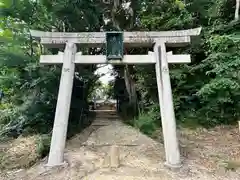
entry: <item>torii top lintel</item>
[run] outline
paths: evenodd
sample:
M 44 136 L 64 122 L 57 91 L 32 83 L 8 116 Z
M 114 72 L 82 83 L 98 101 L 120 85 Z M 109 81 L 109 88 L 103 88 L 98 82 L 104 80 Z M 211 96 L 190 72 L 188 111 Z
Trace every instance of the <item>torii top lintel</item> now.
M 200 27 L 198 28 L 190 29 L 186 30 L 166 31 L 160 31 L 138 32 L 123 32 L 124 42 L 124 46 L 146 47 L 151 46 L 154 42 L 159 41 L 164 41 L 167 46 L 183 46 L 190 43 L 192 37 L 198 36 L 200 33 L 202 28 Z M 59 47 L 63 46 L 67 42 L 72 42 L 83 46 L 92 47 L 101 47 L 105 44 L 106 40 L 106 32 L 82 32 L 78 33 L 70 32 L 47 32 L 35 30 L 30 30 L 31 35 L 32 37 L 41 41 L 41 43 L 47 47 Z

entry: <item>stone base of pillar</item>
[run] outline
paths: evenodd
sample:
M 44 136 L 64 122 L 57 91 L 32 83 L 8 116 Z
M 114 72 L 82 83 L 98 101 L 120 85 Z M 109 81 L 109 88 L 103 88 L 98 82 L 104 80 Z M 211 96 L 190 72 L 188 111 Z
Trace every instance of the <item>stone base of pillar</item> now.
M 176 164 L 171 164 L 167 162 L 165 162 L 164 165 L 166 168 L 173 170 L 177 170 L 181 168 L 182 167 L 182 163 Z
M 45 164 L 44 167 L 49 168 L 54 168 L 57 167 L 55 168 L 60 167 L 67 167 L 68 165 L 68 164 L 65 160 L 63 163 L 57 164 Z

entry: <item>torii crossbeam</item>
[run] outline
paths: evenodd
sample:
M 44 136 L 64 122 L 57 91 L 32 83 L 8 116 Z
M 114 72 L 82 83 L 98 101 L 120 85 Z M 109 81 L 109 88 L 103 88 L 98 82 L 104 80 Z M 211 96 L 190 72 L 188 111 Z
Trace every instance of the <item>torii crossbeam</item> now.
M 187 63 L 191 62 L 190 55 L 173 55 L 172 52 L 166 52 L 166 46 L 177 47 L 185 46 L 190 43 L 192 37 L 198 36 L 201 32 L 201 28 L 197 28 L 193 29 L 176 31 L 148 32 L 123 32 L 123 42 L 125 47 L 150 47 L 154 46 L 154 52 L 150 52 L 146 55 L 124 55 L 122 60 L 114 60 L 110 61 L 103 55 L 83 55 L 77 52 L 76 43 L 78 46 L 93 47 L 102 47 L 106 42 L 106 33 L 102 32 L 67 33 L 59 32 L 45 32 L 33 30 L 30 31 L 32 36 L 40 41 L 45 46 L 49 48 L 65 47 L 65 52 L 60 52 L 56 55 L 41 55 L 40 59 L 40 63 L 47 64 L 63 64 L 57 103 L 53 130 L 50 150 L 48 162 L 47 166 L 54 166 L 61 165 L 64 161 L 64 152 L 67 130 L 71 97 L 73 83 L 73 79 L 75 68 L 75 64 L 155 64 L 158 91 L 161 114 L 162 127 L 163 131 L 166 160 L 165 164 L 169 167 L 180 167 L 181 165 L 179 147 L 176 131 L 176 125 L 173 102 L 168 63 Z

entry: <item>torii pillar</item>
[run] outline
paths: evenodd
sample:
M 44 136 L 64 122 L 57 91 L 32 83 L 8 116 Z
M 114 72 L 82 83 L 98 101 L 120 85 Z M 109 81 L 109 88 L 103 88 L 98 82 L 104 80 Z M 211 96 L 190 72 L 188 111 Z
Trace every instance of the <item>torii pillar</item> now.
M 62 70 L 59 88 L 57 103 L 55 115 L 54 124 L 52 135 L 50 150 L 48 162 L 47 166 L 52 166 L 59 165 L 63 164 L 64 160 L 64 153 L 65 145 L 67 134 L 68 122 L 70 107 L 72 91 L 73 83 L 75 68 L 75 60 L 76 50 L 77 52 L 76 44 L 72 43 L 66 43 L 66 45 L 63 57 L 63 61 Z
M 164 146 L 166 159 L 165 166 L 173 168 L 177 168 L 181 167 L 180 153 L 176 130 L 176 123 L 174 109 L 170 79 L 170 77 L 168 65 L 166 47 L 165 42 L 159 41 L 157 41 L 154 46 L 154 52 L 156 60 L 155 68 L 156 72 L 156 77 L 158 90 L 159 102 L 160 106 L 162 127 L 164 139 Z

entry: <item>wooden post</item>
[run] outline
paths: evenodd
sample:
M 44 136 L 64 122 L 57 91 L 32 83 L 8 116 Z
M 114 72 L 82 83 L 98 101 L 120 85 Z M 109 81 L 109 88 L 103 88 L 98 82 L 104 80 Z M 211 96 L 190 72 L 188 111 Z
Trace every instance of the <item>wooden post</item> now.
M 59 87 L 58 98 L 56 108 L 52 137 L 51 142 L 50 152 L 47 166 L 55 166 L 60 165 L 64 163 L 64 152 L 65 144 L 67 133 L 68 122 L 70 107 L 72 91 L 74 74 L 75 68 L 75 63 L 76 45 L 73 43 L 67 43 L 65 49 L 63 58 L 64 60 L 63 62 L 61 78 Z
M 154 47 L 154 51 L 156 60 L 156 73 L 158 90 L 160 107 L 161 113 L 161 117 L 163 133 L 165 150 L 166 160 L 165 165 L 171 168 L 176 168 L 181 167 L 180 155 L 179 146 L 177 138 L 176 127 L 175 115 L 174 110 L 172 94 L 168 64 L 167 57 L 166 47 L 164 42 L 157 42 Z

